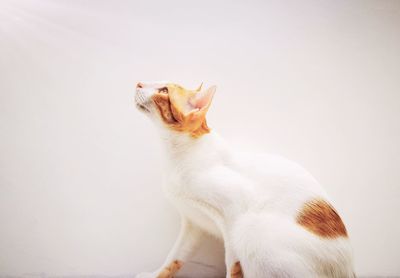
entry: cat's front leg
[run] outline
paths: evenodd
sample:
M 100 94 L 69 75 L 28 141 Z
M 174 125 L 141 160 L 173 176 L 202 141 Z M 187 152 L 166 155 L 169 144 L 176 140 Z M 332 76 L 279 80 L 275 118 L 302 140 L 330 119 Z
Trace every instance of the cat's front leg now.
M 167 266 L 163 267 L 159 270 L 152 273 L 141 273 L 135 276 L 135 278 L 173 278 L 174 276 L 179 270 L 182 266 L 182 262 L 177 260 L 176 260 L 172 262 Z
M 237 257 L 233 251 L 233 249 L 229 243 L 225 241 L 225 262 L 227 271 L 226 272 L 226 278 L 244 278 L 243 273 L 240 262 Z
M 190 221 L 185 218 L 183 218 L 180 232 L 178 238 L 175 243 L 172 249 L 169 253 L 163 265 L 158 272 L 157 278 L 171 278 L 177 273 L 184 263 L 188 261 L 193 253 L 193 252 L 198 246 L 203 238 L 204 232 Z
M 178 238 L 175 243 L 173 247 L 169 253 L 164 263 L 160 269 L 152 273 L 142 273 L 134 277 L 136 278 L 172 278 L 181 268 L 184 264 L 190 258 L 194 251 L 201 241 L 203 237 L 204 233 L 202 230 L 185 218 L 183 218 L 180 232 Z

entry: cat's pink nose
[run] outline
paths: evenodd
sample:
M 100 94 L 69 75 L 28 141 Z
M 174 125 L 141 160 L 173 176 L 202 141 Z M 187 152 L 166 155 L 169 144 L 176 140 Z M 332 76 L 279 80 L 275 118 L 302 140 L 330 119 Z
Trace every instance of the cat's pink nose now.
M 136 88 L 143 88 L 143 84 L 139 82 L 138 84 L 137 82 Z

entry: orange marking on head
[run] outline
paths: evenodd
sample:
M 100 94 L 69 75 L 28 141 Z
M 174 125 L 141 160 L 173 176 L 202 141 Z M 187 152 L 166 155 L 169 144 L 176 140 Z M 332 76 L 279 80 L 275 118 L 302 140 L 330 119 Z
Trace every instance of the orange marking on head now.
M 171 125 L 175 124 L 178 122 L 177 121 L 174 117 L 173 113 L 171 109 L 171 104 L 168 95 L 157 93 L 152 98 L 152 99 L 156 105 L 163 120 L 166 124 Z
M 320 199 L 314 199 L 304 204 L 297 218 L 297 223 L 309 231 L 319 236 L 324 238 L 328 238 L 347 237 L 347 232 L 345 226 L 340 217 L 333 207 L 329 203 L 324 200 Z
M 156 105 L 163 121 L 169 128 L 175 131 L 188 133 L 195 138 L 210 132 L 210 129 L 207 125 L 205 116 L 211 99 L 209 99 L 208 105 L 202 109 L 195 108 L 191 106 L 190 101 L 197 93 L 197 91 L 190 91 L 174 84 L 168 84 L 168 94 L 161 93 L 157 93 L 151 98 Z

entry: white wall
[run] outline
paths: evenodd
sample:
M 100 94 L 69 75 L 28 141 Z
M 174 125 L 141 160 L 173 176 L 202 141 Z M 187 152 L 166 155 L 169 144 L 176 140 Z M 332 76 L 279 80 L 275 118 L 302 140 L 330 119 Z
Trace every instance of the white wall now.
M 30 273 L 61 274 L 65 275 L 96 274 L 112 275 L 150 270 L 160 264 L 176 236 L 178 219 L 177 213 L 163 198 L 160 187 L 162 179 L 162 151 L 155 131 L 146 118 L 134 109 L 133 100 L 135 82 L 146 80 L 170 80 L 195 88 L 201 81 L 218 85 L 218 92 L 209 115 L 209 124 L 234 144 L 245 144 L 248 149 L 280 153 L 301 163 L 323 183 L 331 194 L 348 227 L 354 245 L 357 273 L 363 275 L 400 275 L 400 225 L 399 221 L 400 139 L 400 1 L 158 1 L 115 1 L 19 0 L 0 2 L 0 274 L 20 275 Z

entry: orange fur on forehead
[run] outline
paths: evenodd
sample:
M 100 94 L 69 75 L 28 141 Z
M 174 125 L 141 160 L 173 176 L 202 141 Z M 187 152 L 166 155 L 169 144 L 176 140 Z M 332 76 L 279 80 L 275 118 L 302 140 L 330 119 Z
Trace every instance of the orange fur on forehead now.
M 207 110 L 196 112 L 198 111 L 193 111 L 193 107 L 191 107 L 189 101 L 198 91 L 193 91 L 187 90 L 180 86 L 175 84 L 167 84 L 168 94 L 156 93 L 152 98 L 157 107 L 161 117 L 167 127 L 175 131 L 187 133 L 196 138 L 211 131 L 207 125 L 205 117 Z
M 191 108 L 189 103 L 189 99 L 194 96 L 198 92 L 185 89 L 182 87 L 178 85 L 174 84 L 168 84 L 167 86 L 168 90 L 168 94 L 175 110 L 180 113 L 183 114 L 190 112 Z

